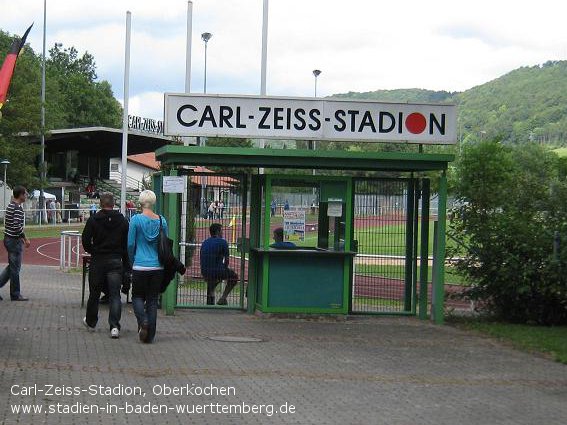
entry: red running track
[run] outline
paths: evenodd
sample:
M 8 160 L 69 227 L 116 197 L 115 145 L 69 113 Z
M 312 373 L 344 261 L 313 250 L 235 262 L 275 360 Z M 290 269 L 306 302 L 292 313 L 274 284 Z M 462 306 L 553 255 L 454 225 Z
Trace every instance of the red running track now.
M 29 248 L 24 249 L 23 260 L 23 264 L 49 266 L 59 266 L 60 248 L 60 238 L 56 237 L 52 237 L 50 238 L 37 238 L 29 240 L 31 243 Z M 6 265 L 8 261 L 8 256 L 6 250 L 2 243 L 0 250 L 0 265 Z M 80 252 L 83 253 L 82 247 L 79 245 Z M 75 252 L 73 255 L 73 259 L 77 258 Z

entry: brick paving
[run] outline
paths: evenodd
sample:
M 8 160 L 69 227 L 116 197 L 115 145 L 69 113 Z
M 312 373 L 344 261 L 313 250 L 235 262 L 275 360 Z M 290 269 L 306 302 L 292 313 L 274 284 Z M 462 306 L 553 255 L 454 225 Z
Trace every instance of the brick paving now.
M 5 298 L 0 303 L 0 424 L 389 424 L 545 424 L 567 424 L 567 367 L 542 357 L 517 351 L 493 340 L 445 326 L 439 327 L 410 318 L 357 317 L 346 320 L 309 320 L 258 317 L 229 311 L 183 310 L 170 317 L 159 314 L 156 344 L 144 345 L 137 341 L 135 318 L 130 305 L 124 305 L 121 339 L 109 339 L 106 307 L 102 308 L 97 333 L 88 333 L 80 323 L 85 311 L 80 308 L 80 275 L 63 273 L 52 267 L 24 266 L 22 284 L 24 294 L 32 299 L 27 303 L 9 302 L 6 286 L 0 293 Z M 296 413 L 267 415 L 263 413 L 188 414 L 175 411 L 175 405 L 211 404 L 272 404 L 278 408 L 286 402 L 296 407 Z M 91 405 L 125 407 L 125 403 L 146 406 L 150 403 L 173 408 L 166 413 L 129 414 L 123 409 L 112 413 L 44 413 L 50 408 Z M 235 394 L 229 396 L 153 395 L 154 385 L 179 386 L 205 386 L 210 385 L 235 387 Z M 50 389 L 49 385 L 79 388 L 78 395 L 16 395 L 14 388 L 35 385 L 41 389 Z M 91 385 L 140 387 L 147 395 L 90 395 L 87 391 Z M 250 336 L 262 338 L 260 343 L 213 342 L 209 336 Z M 39 404 L 45 411 L 40 414 L 12 413 L 12 408 L 22 404 Z

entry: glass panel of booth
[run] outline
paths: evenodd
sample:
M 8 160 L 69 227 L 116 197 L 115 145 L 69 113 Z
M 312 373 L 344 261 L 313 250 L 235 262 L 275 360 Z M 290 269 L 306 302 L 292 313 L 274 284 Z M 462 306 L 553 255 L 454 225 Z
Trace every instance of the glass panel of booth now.
M 308 249 L 330 251 L 345 251 L 346 209 L 347 185 L 346 181 L 325 180 L 320 177 L 302 176 L 270 176 L 263 205 L 270 210 L 263 215 L 265 221 L 263 226 L 265 230 L 263 239 L 263 249 Z

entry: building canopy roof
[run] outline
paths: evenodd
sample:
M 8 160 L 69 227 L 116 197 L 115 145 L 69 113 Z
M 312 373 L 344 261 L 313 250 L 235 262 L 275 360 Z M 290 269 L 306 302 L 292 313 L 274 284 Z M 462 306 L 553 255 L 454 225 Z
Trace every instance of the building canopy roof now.
M 316 169 L 350 170 L 385 171 L 416 171 L 445 170 L 449 161 L 454 161 L 454 155 L 398 152 L 362 152 L 273 149 L 232 148 L 224 147 L 205 147 L 169 145 L 156 150 L 156 157 L 162 164 L 175 165 L 188 165 L 277 168 Z
M 122 130 L 118 129 L 103 127 L 88 127 L 86 128 L 64 129 L 53 130 L 46 134 L 45 144 L 47 152 L 62 152 L 72 150 L 76 150 L 83 154 L 94 155 L 98 155 L 102 153 L 111 157 L 120 157 L 122 150 Z M 163 136 L 132 130 L 128 131 L 128 154 L 132 155 L 150 152 L 154 152 L 157 149 L 168 144 L 173 143 L 171 139 Z

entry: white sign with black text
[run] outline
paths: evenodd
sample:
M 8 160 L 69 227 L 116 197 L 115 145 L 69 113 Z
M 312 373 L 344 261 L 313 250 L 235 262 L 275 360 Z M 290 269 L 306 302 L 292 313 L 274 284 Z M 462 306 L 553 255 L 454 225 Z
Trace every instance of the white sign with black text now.
M 164 135 L 171 136 L 237 137 L 272 139 L 286 139 L 344 141 L 392 141 L 430 144 L 456 144 L 456 105 L 393 103 L 329 99 L 214 95 L 180 94 L 165 94 L 165 112 Z
M 162 189 L 163 193 L 184 193 L 184 183 L 187 176 L 164 176 L 163 179 Z

